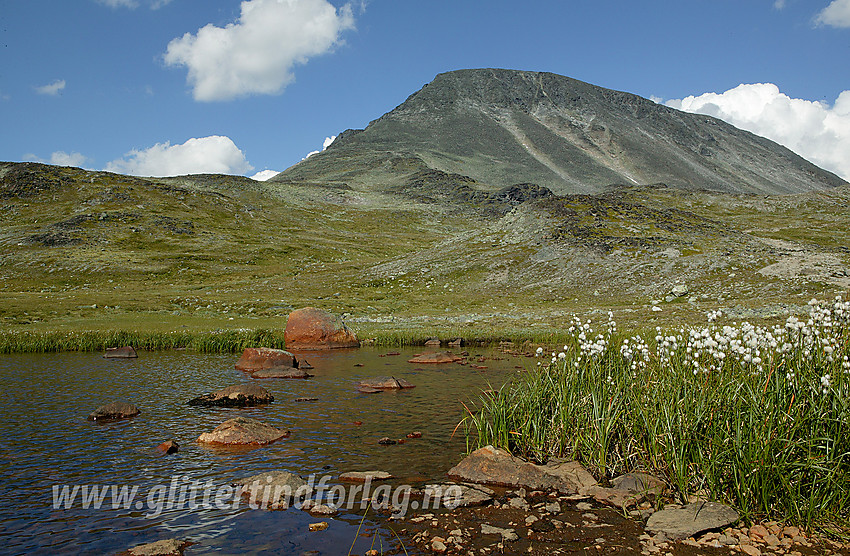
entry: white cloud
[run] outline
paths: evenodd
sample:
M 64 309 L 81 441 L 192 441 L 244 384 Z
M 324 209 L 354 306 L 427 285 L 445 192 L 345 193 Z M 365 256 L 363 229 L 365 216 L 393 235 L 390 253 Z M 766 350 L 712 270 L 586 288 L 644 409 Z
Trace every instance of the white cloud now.
M 244 174 L 254 169 L 247 161 L 243 153 L 230 138 L 223 136 L 210 136 L 201 138 L 193 138 L 180 145 L 172 145 L 168 142 L 157 144 L 145 150 L 132 150 L 119 159 L 109 162 L 106 167 L 107 171 L 143 176 L 170 176 L 199 173 Z
M 53 96 L 57 96 L 66 86 L 66 80 L 57 80 L 47 85 L 35 87 L 35 91 L 39 94 Z
M 251 179 L 258 181 L 266 181 L 279 173 L 279 171 L 273 170 L 263 170 L 251 176 Z
M 833 0 L 828 6 L 818 13 L 815 19 L 815 23 L 820 24 L 827 25 L 839 28 L 850 28 L 850 0 Z
M 779 10 L 783 10 L 786 6 L 786 0 L 775 0 L 774 5 L 774 9 Z
M 347 4 L 338 10 L 326 0 L 248 0 L 241 3 L 241 14 L 237 22 L 222 28 L 209 24 L 198 30 L 197 34 L 188 33 L 169 42 L 164 58 L 167 65 L 188 67 L 187 82 L 192 86 L 194 99 L 201 101 L 228 100 L 252 94 L 278 94 L 294 80 L 293 65 L 306 63 L 310 57 L 329 52 L 339 43 L 341 32 L 355 27 L 351 5 Z
M 62 166 L 84 167 L 89 160 L 89 158 L 78 152 L 67 153 L 64 151 L 57 151 L 52 153 L 49 159 L 44 159 L 32 154 L 28 154 L 24 156 L 25 160 Z
M 329 147 L 335 140 L 337 136 L 335 135 L 330 137 L 326 137 L 323 142 L 323 146 L 321 150 L 317 150 L 309 152 L 306 156 L 301 159 L 304 160 L 312 156 L 321 152 Z
M 781 93 L 776 85 L 769 83 L 756 84 L 744 84 L 720 94 L 710 93 L 666 101 L 666 105 L 685 111 L 707 114 L 721 119 L 738 127 L 768 138 L 787 147 L 807 159 L 822 167 L 850 181 L 850 89 L 842 92 L 831 107 L 826 103 L 793 98 Z

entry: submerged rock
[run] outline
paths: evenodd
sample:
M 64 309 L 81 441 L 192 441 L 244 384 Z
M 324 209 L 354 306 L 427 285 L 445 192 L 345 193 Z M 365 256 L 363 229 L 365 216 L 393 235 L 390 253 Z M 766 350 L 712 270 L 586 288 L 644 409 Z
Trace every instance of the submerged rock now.
M 492 501 L 495 495 L 494 491 L 488 488 L 481 486 L 477 486 L 453 484 L 430 484 L 425 486 L 424 493 L 428 500 L 435 500 L 439 499 L 441 507 L 452 509 L 459 507 L 478 506 L 484 505 Z
M 242 487 L 243 496 L 249 498 L 249 503 L 270 509 L 287 509 L 292 501 L 303 499 L 311 495 L 313 491 L 312 487 L 300 476 L 286 471 L 278 470 L 262 473 L 238 480 L 235 484 Z
M 103 358 L 112 359 L 121 359 L 136 358 L 138 357 L 136 352 L 132 346 L 123 346 L 125 347 L 108 348 L 104 351 Z
M 395 477 L 386 471 L 365 471 L 361 472 L 355 471 L 339 474 L 339 481 L 356 482 L 364 482 L 369 481 L 393 479 Z
M 211 407 L 215 406 L 222 407 L 247 407 L 270 403 L 274 400 L 274 396 L 270 394 L 267 390 L 257 385 L 248 383 L 230 386 L 213 393 L 201 396 L 188 401 L 188 405 Z
M 287 349 L 298 350 L 317 350 L 359 347 L 360 345 L 355 333 L 348 328 L 339 317 L 326 311 L 310 307 L 306 307 L 292 312 L 288 317 L 284 334 L 284 338 Z
M 387 377 L 377 377 L 360 381 L 357 385 L 358 389 L 390 390 L 393 389 L 404 389 L 413 388 L 416 386 L 403 379 L 398 379 L 394 377 Z
M 186 547 L 192 544 L 191 542 L 174 539 L 168 539 L 140 545 L 130 549 L 125 553 L 131 556 L 182 556 Z
M 300 365 L 293 354 L 285 350 L 261 347 L 262 348 L 246 348 L 241 357 L 234 367 L 238 370 L 249 372 L 277 367 L 296 368 Z
M 133 417 L 142 413 L 135 405 L 123 402 L 112 402 L 98 408 L 88 416 L 88 420 L 97 421 L 113 421 Z
M 408 360 L 409 363 L 428 364 L 434 364 L 455 363 L 463 360 L 463 357 L 451 353 L 447 351 L 443 351 L 439 352 L 435 352 L 419 354 Z
M 199 442 L 216 444 L 235 445 L 261 445 L 270 443 L 290 435 L 289 431 L 276 428 L 259 420 L 245 417 L 238 417 L 226 421 L 210 432 L 201 434 L 198 439 Z
M 711 502 L 700 502 L 677 508 L 668 508 L 655 512 L 650 516 L 645 529 L 651 533 L 662 533 L 670 539 L 679 540 L 694 536 L 703 531 L 722 528 L 734 523 L 739 519 L 739 514 L 731 507 L 723 504 Z
M 315 376 L 310 374 L 306 371 L 300 368 L 278 367 L 258 370 L 251 373 L 251 377 L 259 379 L 275 378 L 296 379 L 305 379 Z

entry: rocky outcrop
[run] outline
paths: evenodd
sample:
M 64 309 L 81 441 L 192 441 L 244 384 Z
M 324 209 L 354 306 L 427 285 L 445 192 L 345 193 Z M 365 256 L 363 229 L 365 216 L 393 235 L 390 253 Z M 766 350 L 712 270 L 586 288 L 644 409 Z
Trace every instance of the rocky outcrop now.
M 141 412 L 135 405 L 123 402 L 112 402 L 108 404 L 100 407 L 88 415 L 88 420 L 95 421 L 113 421 L 138 416 Z
M 447 351 L 443 351 L 439 352 L 434 352 L 419 354 L 408 360 L 409 363 L 422 364 L 436 364 L 453 363 L 462 361 L 463 357 L 451 353 Z
M 689 504 L 683 507 L 667 507 L 652 514 L 646 524 L 646 530 L 652 533 L 663 532 L 666 537 L 675 540 L 679 540 L 694 536 L 701 532 L 713 529 L 719 529 L 734 523 L 740 518 L 736 510 L 723 504 L 712 502 L 699 502 Z
M 306 379 L 315 376 L 300 368 L 280 367 L 257 370 L 250 374 L 252 378 L 261 379 L 278 378 L 291 379 Z
M 259 420 L 243 417 L 238 417 L 226 421 L 210 432 L 201 434 L 197 441 L 204 443 L 228 445 L 265 445 L 290 435 L 289 431 L 276 428 Z
M 265 389 L 257 385 L 248 383 L 249 384 L 240 384 L 227 387 L 216 392 L 197 397 L 187 402 L 190 406 L 219 407 L 247 407 L 270 403 L 274 401 L 274 397 Z
M 376 378 L 366 379 L 358 382 L 357 386 L 359 390 L 371 390 L 369 389 L 380 390 L 405 389 L 416 387 L 416 386 L 404 379 L 400 379 L 393 377 L 374 377 Z
M 109 359 L 123 359 L 138 358 L 137 354 L 135 350 L 132 346 L 123 346 L 125 347 L 107 348 L 105 352 L 102 357 Z
M 246 348 L 241 357 L 234 367 L 238 370 L 249 372 L 278 367 L 297 368 L 299 365 L 297 360 L 293 354 L 287 351 L 279 349 L 261 347 L 259 348 Z
M 339 317 L 326 311 L 310 307 L 306 307 L 292 312 L 288 318 L 284 334 L 286 347 L 290 350 L 322 350 L 326 349 L 359 347 L 360 345 L 355 333 L 348 328 Z

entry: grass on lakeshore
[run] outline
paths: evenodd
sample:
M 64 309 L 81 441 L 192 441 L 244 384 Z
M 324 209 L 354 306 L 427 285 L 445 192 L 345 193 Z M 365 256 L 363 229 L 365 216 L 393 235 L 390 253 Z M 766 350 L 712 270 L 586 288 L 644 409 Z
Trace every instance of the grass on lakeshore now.
M 541 364 L 491 396 L 483 396 L 465 419 L 469 448 L 491 444 L 540 462 L 554 456 L 572 457 L 586 465 L 599 478 L 610 478 L 629 471 L 644 470 L 664 478 L 684 502 L 695 495 L 733 504 L 747 521 L 774 519 L 824 527 L 830 522 L 846 526 L 850 504 L 850 303 L 835 302 L 826 306 L 815 305 L 808 323 L 790 318 L 786 325 L 763 329 L 745 323 L 735 327 L 711 325 L 658 333 L 648 340 L 618 333 L 613 322 L 599 335 L 587 323 L 577 322 L 562 354 L 541 354 Z

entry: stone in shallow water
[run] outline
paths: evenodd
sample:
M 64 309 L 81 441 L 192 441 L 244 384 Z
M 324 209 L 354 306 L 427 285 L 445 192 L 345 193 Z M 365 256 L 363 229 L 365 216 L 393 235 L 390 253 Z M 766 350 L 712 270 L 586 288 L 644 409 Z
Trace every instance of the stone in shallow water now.
M 650 515 L 645 529 L 651 533 L 663 532 L 668 538 L 679 540 L 694 536 L 703 531 L 722 528 L 734 523 L 739 519 L 739 514 L 731 507 L 723 504 L 711 502 L 690 503 L 683 508 L 666 508 Z
M 123 402 L 112 402 L 98 408 L 88 416 L 88 420 L 97 421 L 113 421 L 133 417 L 142 413 L 135 405 Z
M 339 475 L 339 480 L 353 482 L 364 482 L 367 480 L 386 480 L 394 478 L 390 473 L 383 471 L 379 471 L 364 471 L 360 472 L 358 471 L 346 472 Z
M 382 376 L 384 377 L 376 377 L 360 381 L 357 385 L 358 389 L 371 389 L 380 390 L 403 389 L 414 388 L 415 386 L 406 380 L 404 379 Z
M 132 548 L 126 552 L 132 556 L 182 556 L 185 548 L 191 544 L 190 542 L 173 539 L 167 539 L 141 545 Z
M 213 407 L 211 406 L 230 407 L 247 407 L 270 403 L 274 401 L 274 397 L 265 389 L 255 384 L 246 383 L 227 387 L 216 392 L 198 397 L 189 401 L 187 405 Z
M 262 348 L 246 348 L 241 357 L 234 367 L 238 370 L 249 372 L 276 367 L 280 367 L 295 368 L 299 366 L 298 362 L 293 354 L 287 351 L 278 349 L 260 347 Z
M 408 360 L 409 363 L 428 364 L 434 364 L 455 363 L 463 360 L 463 357 L 451 353 L 447 351 L 442 351 L 440 352 L 425 353 L 417 355 L 411 359 Z
M 224 422 L 211 432 L 201 434 L 197 441 L 205 443 L 232 445 L 261 445 L 270 443 L 290 435 L 289 431 L 276 428 L 259 420 L 245 417 L 238 417 Z
M 446 483 L 448 484 L 430 484 L 425 486 L 424 491 L 426 499 L 432 501 L 439 500 L 440 506 L 451 509 L 458 507 L 479 506 L 486 504 L 492 501 L 495 494 L 494 491 L 486 487 Z
M 273 378 L 294 379 L 306 379 L 314 376 L 304 370 L 299 368 L 279 367 L 273 367 L 271 368 L 258 370 L 253 372 L 251 375 L 252 378 L 263 379 Z
M 137 358 L 137 354 L 132 346 L 123 346 L 125 347 L 111 348 L 107 348 L 103 356 L 104 358 L 111 359 L 122 359 Z
M 256 507 L 261 507 L 271 509 L 287 509 L 292 501 L 303 499 L 311 495 L 313 491 L 311 487 L 301 476 L 285 471 L 278 470 L 263 473 L 239 480 L 235 484 L 243 488 L 243 497 Z

